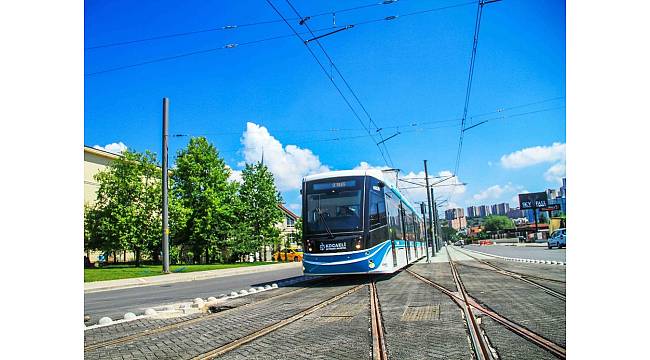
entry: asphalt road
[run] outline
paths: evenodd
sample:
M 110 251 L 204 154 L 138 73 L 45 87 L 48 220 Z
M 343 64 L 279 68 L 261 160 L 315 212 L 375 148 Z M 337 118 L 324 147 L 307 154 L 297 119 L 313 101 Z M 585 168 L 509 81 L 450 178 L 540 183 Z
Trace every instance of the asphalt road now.
M 533 247 L 513 246 L 493 245 L 487 246 L 467 245 L 463 248 L 474 250 L 490 254 L 516 258 L 520 258 L 538 260 L 561 261 L 566 263 L 566 249 L 556 249 L 558 248 L 549 249 L 545 247 Z
M 298 268 L 264 271 L 251 274 L 237 275 L 204 280 L 181 282 L 170 284 L 139 287 L 90 293 L 84 295 L 84 314 L 91 316 L 91 323 L 95 323 L 102 317 L 107 316 L 113 319 L 121 319 L 126 312 L 142 313 L 147 308 L 170 303 L 189 301 L 197 297 L 205 298 L 243 289 L 247 289 L 254 285 L 276 282 L 280 280 L 303 275 L 302 269 Z

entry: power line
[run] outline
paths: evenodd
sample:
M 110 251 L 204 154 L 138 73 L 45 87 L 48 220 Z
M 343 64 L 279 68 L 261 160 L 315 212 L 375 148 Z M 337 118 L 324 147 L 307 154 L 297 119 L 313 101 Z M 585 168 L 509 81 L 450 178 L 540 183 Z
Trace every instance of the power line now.
M 328 60 L 330 64 L 335 70 L 344 83 L 348 90 L 362 109 L 369 120 L 369 125 L 374 125 L 375 128 L 380 138 L 380 142 L 375 142 L 381 153 L 381 148 L 380 144 L 384 144 L 384 149 L 389 159 L 390 166 L 394 166 L 384 139 L 379 128 L 357 95 L 336 65 L 307 23 L 297 10 L 291 3 L 290 0 L 286 0 L 287 3 L 298 17 L 301 19 L 301 24 L 304 24 L 305 26 L 312 35 L 316 43 Z M 309 46 L 305 41 L 305 45 L 309 48 Z M 385 157 L 384 160 L 386 162 Z
M 209 28 L 197 30 L 174 33 L 160 35 L 137 39 L 114 42 L 86 47 L 85 50 L 89 50 L 134 44 L 139 43 L 171 38 L 188 36 L 203 33 L 237 29 L 239 28 L 256 26 L 282 22 L 282 20 L 268 20 L 249 23 L 229 25 L 225 25 Z M 362 5 L 354 7 L 341 9 L 337 9 L 307 16 L 313 18 L 340 13 L 353 11 L 383 5 L 393 4 L 395 2 L 380 2 L 370 4 Z M 290 18 L 287 20 L 301 20 L 298 18 Z
M 269 5 L 283 20 L 287 25 L 294 33 L 303 43 L 309 52 L 319 65 L 326 76 L 330 81 L 336 89 L 339 94 L 343 99 L 354 115 L 368 134 L 368 135 L 376 145 L 376 142 L 369 130 L 365 125 L 354 108 L 338 86 L 330 76 L 324 66 L 319 59 L 308 45 L 304 43 L 304 39 L 299 35 L 297 31 L 293 28 L 282 14 L 273 4 L 270 0 L 266 0 Z M 378 148 L 384 161 L 387 162 L 384 154 L 380 147 Z
M 292 37 L 295 35 L 293 34 L 288 34 L 240 43 L 230 43 L 219 47 L 185 53 L 150 60 L 132 64 L 102 70 L 85 74 L 85 76 L 89 76 L 127 69 L 145 65 L 177 59 L 216 51 L 224 49 L 232 49 L 241 46 L 259 43 L 274 40 Z M 312 31 L 324 31 L 342 27 L 354 27 L 379 21 L 384 21 L 391 17 L 389 17 L 342 26 L 333 26 L 317 29 Z M 451 7 L 440 8 L 431 9 L 419 12 L 417 13 L 423 13 L 450 8 Z M 476 3 L 475 2 L 459 4 L 456 6 L 450 6 L 452 7 L 463 6 Z M 298 34 L 307 34 L 307 32 L 302 32 Z M 394 15 L 393 18 L 397 18 Z

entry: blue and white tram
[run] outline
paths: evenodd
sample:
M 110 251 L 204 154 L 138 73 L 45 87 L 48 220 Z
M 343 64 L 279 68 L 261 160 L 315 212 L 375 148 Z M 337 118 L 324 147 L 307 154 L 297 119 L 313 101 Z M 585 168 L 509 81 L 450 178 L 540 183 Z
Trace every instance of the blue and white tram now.
M 347 170 L 330 172 L 309 176 L 303 179 L 302 189 L 303 247 L 304 251 L 303 264 L 305 274 L 322 275 L 372 273 L 392 273 L 425 256 L 426 243 L 422 217 L 395 187 L 385 181 L 380 170 Z

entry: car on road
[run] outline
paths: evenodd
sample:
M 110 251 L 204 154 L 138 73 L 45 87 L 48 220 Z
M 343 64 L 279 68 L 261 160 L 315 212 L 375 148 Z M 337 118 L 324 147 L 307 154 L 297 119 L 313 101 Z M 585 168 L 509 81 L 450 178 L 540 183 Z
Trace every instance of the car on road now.
M 464 241 L 463 240 L 459 240 L 455 242 L 454 245 L 457 246 L 462 246 L 464 245 Z
M 554 231 L 550 238 L 548 239 L 547 244 L 548 248 L 551 249 L 552 247 L 556 247 L 559 249 L 563 247 L 566 247 L 566 228 L 562 228 Z
M 276 261 L 282 260 L 280 261 L 291 261 L 298 262 L 302 261 L 303 257 L 303 253 L 302 249 L 296 248 L 288 248 L 280 251 L 273 254 L 273 259 Z

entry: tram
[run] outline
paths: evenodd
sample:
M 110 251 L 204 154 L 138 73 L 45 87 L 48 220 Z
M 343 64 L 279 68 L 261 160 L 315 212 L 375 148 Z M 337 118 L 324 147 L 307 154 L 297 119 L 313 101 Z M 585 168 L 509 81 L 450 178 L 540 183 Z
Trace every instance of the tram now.
M 397 188 L 385 181 L 382 172 L 378 170 L 343 170 L 307 176 L 303 179 L 302 188 L 303 248 L 304 252 L 303 261 L 304 273 L 310 275 L 333 275 L 375 273 L 392 273 L 425 256 L 426 247 L 425 232 L 422 217 Z

